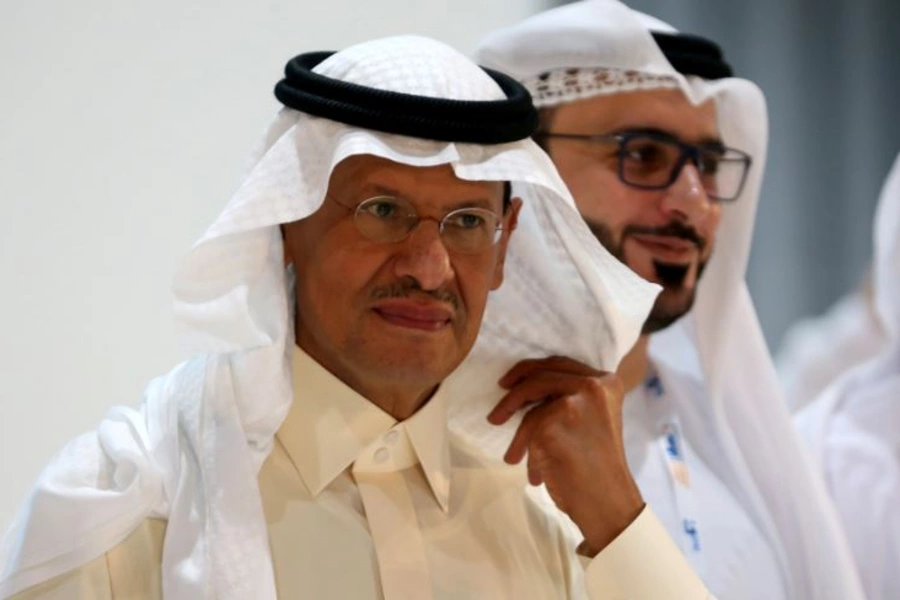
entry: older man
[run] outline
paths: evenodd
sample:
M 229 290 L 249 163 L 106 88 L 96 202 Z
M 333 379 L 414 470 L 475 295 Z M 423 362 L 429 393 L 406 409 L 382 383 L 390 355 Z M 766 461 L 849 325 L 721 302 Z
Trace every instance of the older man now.
M 639 275 L 663 287 L 636 345 L 618 368 L 628 391 L 624 405 L 625 452 L 642 494 L 714 594 L 721 599 L 842 599 L 862 597 L 838 524 L 821 485 L 804 460 L 777 387 L 744 278 L 765 153 L 766 117 L 763 95 L 751 82 L 734 78 L 717 45 L 704 39 L 679 33 L 670 26 L 613 0 L 586 0 L 546 12 L 488 36 L 477 52 L 478 62 L 508 72 L 527 85 L 543 115 L 538 139 L 558 168 L 587 224 L 605 247 Z
M 708 594 L 648 510 L 627 470 L 621 439 L 621 385 L 616 377 L 568 359 L 539 358 L 520 363 L 498 382 L 518 358 L 562 351 L 584 325 L 602 333 L 580 348 L 579 359 L 611 368 L 637 337 L 655 292 L 595 244 L 549 161 L 529 138 L 538 117 L 526 92 L 508 77 L 483 71 L 444 44 L 402 36 L 355 46 L 337 54 L 313 53 L 292 59 L 275 94 L 287 106 L 270 129 L 253 167 L 228 206 L 190 253 L 175 283 L 177 315 L 199 355 L 150 385 L 140 410 L 115 408 L 95 432 L 75 440 L 46 470 L 0 551 L 0 596 L 24 598 L 390 598 L 654 598 L 706 598 Z M 510 463 L 528 454 L 528 471 L 505 465 L 448 428 L 448 412 L 475 414 L 484 432 L 487 413 L 468 401 L 480 393 L 497 406 L 489 418 L 506 428 Z M 582 538 L 578 556 L 549 499 L 571 519 Z M 518 425 L 521 407 L 536 405 Z M 474 363 L 457 368 L 468 354 Z

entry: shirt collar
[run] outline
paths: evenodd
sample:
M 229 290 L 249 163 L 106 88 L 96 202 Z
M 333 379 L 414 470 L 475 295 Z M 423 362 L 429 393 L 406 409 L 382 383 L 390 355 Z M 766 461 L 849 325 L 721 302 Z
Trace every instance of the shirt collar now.
M 377 470 L 395 470 L 419 462 L 435 498 L 445 512 L 449 507 L 450 473 L 446 402 L 441 388 L 412 416 L 401 423 L 352 389 L 324 368 L 301 349 L 295 346 L 292 361 L 294 403 L 277 435 L 311 493 L 316 496 L 341 473 L 355 463 Z

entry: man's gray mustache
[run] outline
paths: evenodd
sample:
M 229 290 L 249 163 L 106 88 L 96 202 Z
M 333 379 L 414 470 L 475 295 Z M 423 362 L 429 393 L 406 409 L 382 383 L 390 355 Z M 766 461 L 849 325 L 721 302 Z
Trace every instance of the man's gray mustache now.
M 417 282 L 413 281 L 402 281 L 376 288 L 370 293 L 370 300 L 380 300 L 396 298 L 408 298 L 414 295 L 425 295 L 437 301 L 450 305 L 455 311 L 459 310 L 461 304 L 457 295 L 449 290 L 443 288 L 429 291 L 423 290 Z

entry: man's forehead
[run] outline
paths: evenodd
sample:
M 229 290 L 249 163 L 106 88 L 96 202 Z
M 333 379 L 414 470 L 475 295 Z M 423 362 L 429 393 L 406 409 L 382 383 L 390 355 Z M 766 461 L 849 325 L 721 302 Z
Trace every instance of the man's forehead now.
M 364 191 L 380 194 L 413 195 L 420 189 L 430 191 L 439 190 L 449 197 L 470 196 L 474 199 L 489 198 L 502 193 L 502 183 L 498 181 L 475 181 L 459 178 L 450 164 L 442 164 L 431 166 L 419 166 L 400 163 L 381 157 L 369 154 L 360 154 L 347 157 L 335 166 L 331 178 L 329 188 L 342 188 L 351 192 Z
M 694 143 L 716 141 L 720 139 L 715 102 L 710 99 L 698 105 L 692 104 L 682 91 L 672 89 L 615 93 L 576 101 L 557 107 L 553 125 L 555 131 L 586 133 L 598 134 L 629 130 L 654 130 L 667 133 L 685 141 Z

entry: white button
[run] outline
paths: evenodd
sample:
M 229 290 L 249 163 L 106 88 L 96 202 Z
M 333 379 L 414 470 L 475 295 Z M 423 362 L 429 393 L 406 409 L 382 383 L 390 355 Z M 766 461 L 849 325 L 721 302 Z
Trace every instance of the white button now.
M 384 439 L 385 443 L 392 445 L 396 443 L 399 437 L 399 433 L 395 430 L 391 430 L 384 435 Z
M 382 464 L 387 461 L 390 457 L 390 453 L 387 448 L 381 447 L 374 453 L 374 459 L 377 464 Z

